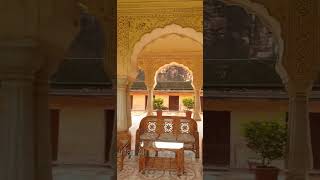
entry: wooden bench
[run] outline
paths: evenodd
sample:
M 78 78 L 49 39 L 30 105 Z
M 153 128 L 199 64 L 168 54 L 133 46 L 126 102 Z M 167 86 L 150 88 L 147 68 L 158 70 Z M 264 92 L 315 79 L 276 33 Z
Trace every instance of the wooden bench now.
M 190 118 L 178 116 L 163 116 L 159 117 L 155 116 L 145 116 L 141 121 L 139 127 L 136 132 L 136 137 L 135 148 L 136 155 L 138 155 L 140 143 L 143 141 L 153 141 L 160 140 L 158 141 L 177 142 L 184 142 L 184 150 L 192 150 L 195 154 L 196 158 L 199 158 L 199 134 L 196 121 Z

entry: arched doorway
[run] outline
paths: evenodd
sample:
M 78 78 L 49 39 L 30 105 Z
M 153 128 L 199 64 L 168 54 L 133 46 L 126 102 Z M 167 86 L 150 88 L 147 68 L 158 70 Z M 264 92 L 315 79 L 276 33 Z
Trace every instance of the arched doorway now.
M 141 105 L 137 106 L 137 102 L 129 103 L 134 105 L 132 113 L 133 117 L 132 118 L 133 125 L 130 129 L 132 136 L 132 145 L 134 145 L 135 130 L 139 124 L 139 120 L 133 115 L 137 113 L 136 109 L 143 109 L 146 107 L 147 114 L 141 114 L 140 119 L 147 115 L 153 115 L 153 98 L 155 97 L 166 96 L 166 101 L 168 107 L 169 105 L 169 95 L 167 91 L 165 96 L 162 92 L 160 96 L 160 91 L 154 90 L 157 86 L 157 78 L 161 71 L 168 67 L 177 66 L 187 70 L 192 76 L 192 89 L 189 90 L 189 94 L 196 97 L 195 102 L 197 109 L 195 118 L 196 116 L 199 121 L 201 118 L 200 113 L 201 109 L 200 104 L 200 96 L 202 92 L 202 46 L 202 33 L 198 33 L 190 28 L 183 28 L 177 25 L 170 25 L 163 28 L 159 28 L 144 36 L 141 39 L 136 45 L 135 53 L 140 52 L 135 55 L 137 59 L 133 60 L 129 70 L 131 73 L 133 83 L 131 85 L 132 89 L 130 91 L 133 101 L 139 101 L 145 103 L 145 106 Z M 174 94 L 175 101 L 175 105 L 181 104 Z M 174 108 L 180 110 L 179 105 Z M 140 91 L 137 87 L 141 87 Z M 186 116 L 182 112 L 181 115 Z
M 165 101 L 164 105 L 170 115 L 176 115 L 181 114 L 180 111 L 186 110 L 182 103 L 184 98 L 190 98 L 194 99 L 193 77 L 192 72 L 186 67 L 177 63 L 173 62 L 163 66 L 158 69 L 155 74 L 155 84 L 154 88 L 155 92 L 155 97 L 163 98 Z M 175 111 L 177 114 L 169 113 Z
M 269 116 L 284 121 L 286 108 L 285 104 L 279 105 L 279 108 L 272 109 L 260 97 L 262 92 L 268 89 L 276 90 L 281 96 L 286 97 L 286 92 L 283 83 L 287 81 L 286 71 L 283 71 L 281 61 L 283 50 L 283 43 L 280 34 L 279 24 L 271 18 L 271 21 L 266 21 L 271 17 L 263 15 L 267 19 L 262 18 L 253 11 L 249 11 L 247 6 L 240 5 L 232 1 L 220 1 L 205 1 L 204 14 L 205 24 L 204 31 L 205 35 L 204 74 L 205 87 L 204 134 L 205 138 L 204 163 L 206 167 L 212 167 L 217 166 L 227 168 L 247 168 L 247 160 L 252 156 L 246 146 L 241 136 L 241 124 L 249 120 L 255 120 L 253 111 L 259 111 L 261 120 Z M 264 107 L 260 109 L 255 109 L 259 106 Z M 255 96 L 251 96 L 254 92 Z
M 152 103 L 153 92 L 156 84 L 155 79 L 158 70 L 163 66 L 170 64 L 174 62 L 182 65 L 192 72 L 194 82 L 193 85 L 196 95 L 195 110 L 196 110 L 195 117 L 198 120 L 200 120 L 199 111 L 200 113 L 200 93 L 202 86 L 202 45 L 196 41 L 188 37 L 183 36 L 178 34 L 171 34 L 167 35 L 161 36 L 159 38 L 149 43 L 140 53 L 138 57 L 138 65 L 144 72 L 144 80 L 148 93 L 148 100 L 147 106 L 148 114 L 151 115 L 153 110 Z

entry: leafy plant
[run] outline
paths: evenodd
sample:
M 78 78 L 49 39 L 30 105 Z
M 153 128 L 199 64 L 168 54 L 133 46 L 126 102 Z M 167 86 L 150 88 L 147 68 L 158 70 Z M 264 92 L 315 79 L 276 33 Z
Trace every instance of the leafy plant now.
M 193 108 L 194 106 L 194 100 L 191 98 L 184 98 L 186 99 L 182 99 L 184 100 L 182 101 L 184 106 L 188 109 L 186 110 L 189 110 Z
M 164 107 L 163 102 L 164 104 L 164 100 L 161 98 L 155 98 L 153 102 L 153 108 L 157 110 L 162 110 Z
M 275 120 L 270 121 L 254 121 L 244 124 L 244 136 L 247 142 L 247 147 L 257 153 L 260 157 L 263 166 L 270 166 L 271 162 L 275 160 L 283 159 L 285 155 L 285 146 L 287 142 L 287 129 L 285 123 Z

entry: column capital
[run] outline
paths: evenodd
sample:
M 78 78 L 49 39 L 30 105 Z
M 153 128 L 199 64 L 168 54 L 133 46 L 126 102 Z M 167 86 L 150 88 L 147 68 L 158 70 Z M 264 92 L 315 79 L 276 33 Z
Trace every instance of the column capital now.
M 154 89 L 154 85 L 146 84 L 145 84 L 147 88 L 147 90 L 153 90 Z
M 38 43 L 32 39 L 21 39 L 14 41 L 10 42 L 4 41 L 0 41 L 0 79 L 22 79 L 29 80 L 34 78 L 34 73 L 40 69 L 42 65 L 43 61 L 38 53 L 39 49 L 38 47 Z
M 289 81 L 285 86 L 287 90 L 289 98 L 292 97 L 298 97 L 309 96 L 312 90 L 313 81 L 309 80 L 302 80 L 298 82 L 294 81 Z
M 194 89 L 195 90 L 199 90 L 199 92 L 202 88 L 202 82 L 198 82 L 194 81 L 195 82 L 192 82 Z

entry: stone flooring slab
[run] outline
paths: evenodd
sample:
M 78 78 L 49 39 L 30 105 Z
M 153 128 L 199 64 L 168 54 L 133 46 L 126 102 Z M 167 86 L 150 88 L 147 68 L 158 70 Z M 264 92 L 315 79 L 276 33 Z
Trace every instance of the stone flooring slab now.
M 118 171 L 117 174 L 117 179 L 122 180 L 176 180 L 201 180 L 203 179 L 202 166 L 202 162 L 199 160 L 192 158 L 185 158 L 185 173 L 180 177 L 178 177 L 176 171 L 160 170 L 148 170 L 143 174 L 139 172 L 138 165 L 138 159 L 137 157 L 133 157 L 130 159 L 126 159 L 124 163 L 124 168 L 122 171 Z M 161 156 L 161 154 L 158 155 Z
M 114 177 L 114 173 L 110 168 L 98 167 L 82 166 L 68 165 L 61 165 L 63 166 L 58 166 L 53 168 L 53 180 L 112 180 L 113 175 Z

